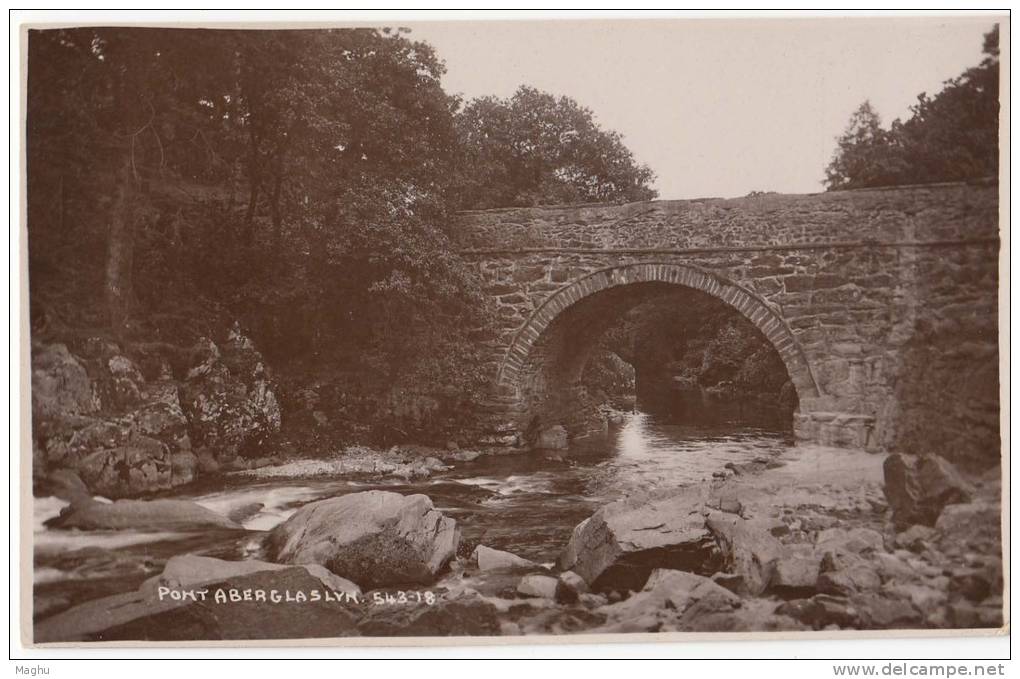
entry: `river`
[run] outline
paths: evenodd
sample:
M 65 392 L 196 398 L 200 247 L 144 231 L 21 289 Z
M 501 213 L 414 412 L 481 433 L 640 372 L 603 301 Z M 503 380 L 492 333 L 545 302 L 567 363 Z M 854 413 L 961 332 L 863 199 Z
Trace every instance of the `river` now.
M 165 561 L 176 554 L 197 553 L 228 559 L 259 558 L 262 533 L 274 527 L 304 504 L 337 495 L 373 489 L 429 495 L 438 509 L 455 518 L 462 529 L 462 544 L 467 548 L 480 543 L 543 563 L 553 563 L 576 525 L 603 504 L 635 493 L 704 482 L 730 462 L 738 463 L 783 452 L 794 445 L 789 432 L 730 423 L 701 427 L 673 424 L 643 413 L 635 413 L 611 430 L 609 444 L 601 449 L 568 450 L 549 455 L 535 452 L 484 456 L 419 481 L 360 481 L 336 477 L 259 479 L 239 474 L 226 475 L 178 489 L 172 496 L 192 500 L 234 519 L 251 532 L 207 532 L 198 534 L 55 530 L 42 525 L 65 505 L 55 498 L 36 498 L 34 515 L 36 619 L 83 601 L 136 588 L 144 580 L 160 572 Z

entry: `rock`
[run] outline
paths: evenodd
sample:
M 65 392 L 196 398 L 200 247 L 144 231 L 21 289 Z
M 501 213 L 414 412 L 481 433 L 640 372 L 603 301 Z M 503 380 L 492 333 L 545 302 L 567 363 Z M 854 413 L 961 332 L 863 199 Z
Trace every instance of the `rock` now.
M 446 636 L 495 636 L 501 633 L 500 613 L 494 605 L 475 594 L 466 593 L 451 599 L 441 596 L 431 605 L 380 605 L 371 607 L 357 625 L 358 634 L 365 636 L 408 636 L 423 637 Z
M 967 550 L 977 553 L 1001 553 L 1001 530 L 1002 518 L 999 503 L 983 502 L 948 505 L 944 507 L 935 524 L 935 528 L 938 533 L 938 542 L 944 549 Z
M 901 599 L 908 599 L 911 603 L 920 613 L 925 620 L 930 620 L 945 604 L 947 600 L 946 592 L 929 586 L 917 583 L 908 584 L 887 584 L 883 587 L 883 591 Z
M 556 594 L 559 583 L 557 579 L 553 577 L 544 575 L 533 574 L 524 577 L 517 586 L 516 591 L 523 596 L 552 599 L 556 598 Z
M 790 594 L 809 590 L 813 590 L 817 587 L 822 558 L 820 554 L 809 545 L 789 545 L 784 547 L 784 552 L 776 562 L 769 585 L 770 590 Z
M 851 602 L 858 613 L 862 627 L 869 629 L 900 629 L 918 627 L 923 624 L 923 616 L 912 604 L 908 598 L 903 598 L 891 593 L 884 591 L 880 593 L 872 592 L 866 592 L 855 594 L 851 597 Z
M 33 419 L 69 416 L 67 415 L 92 413 L 99 410 L 100 404 L 93 384 L 81 362 L 69 352 L 63 343 L 43 346 L 34 346 L 32 352 L 32 379 L 31 390 Z
M 854 605 L 846 598 L 823 594 L 819 594 L 809 599 L 799 599 L 786 602 L 780 605 L 775 612 L 780 615 L 787 616 L 803 623 L 817 630 L 833 625 L 843 628 L 858 628 L 860 617 Z
M 217 451 L 217 457 L 231 458 L 241 452 L 262 447 L 280 429 L 281 413 L 272 382 L 260 354 L 256 351 L 248 338 L 235 326 L 226 342 L 220 347 L 207 338 L 201 340 L 193 352 L 198 362 L 188 372 L 181 389 L 183 410 L 187 415 L 194 445 L 207 447 Z
M 559 574 L 559 579 L 561 587 L 573 592 L 578 595 L 588 593 L 589 587 L 586 581 L 579 575 L 572 571 L 566 571 Z
M 459 450 L 447 456 L 450 459 L 462 462 L 470 462 L 475 460 L 482 455 L 479 451 Z
M 72 504 L 90 501 L 92 497 L 88 488 L 75 472 L 67 469 L 59 469 L 48 475 L 41 484 L 36 494 L 40 496 L 50 495 L 67 501 Z
M 165 443 L 144 435 L 136 435 L 117 447 L 97 451 L 80 460 L 77 464 L 78 473 L 93 492 L 113 498 L 169 487 L 172 477 L 170 451 Z
M 817 585 L 818 589 L 824 593 L 838 595 L 847 595 L 857 592 L 879 589 L 882 583 L 881 579 L 873 565 L 858 555 L 836 552 L 827 552 L 821 562 Z
M 949 588 L 951 592 L 959 594 L 972 602 L 979 602 L 985 599 L 992 594 L 992 583 L 985 573 L 978 571 L 958 573 L 950 576 Z
M 929 526 L 915 524 L 906 530 L 897 534 L 894 541 L 896 546 L 918 552 L 923 551 L 936 534 L 935 529 Z
M 600 632 L 661 631 L 671 629 L 685 629 L 703 622 L 707 616 L 715 614 L 729 614 L 741 605 L 740 597 L 705 577 L 686 572 L 666 569 L 656 569 L 650 575 L 642 590 L 626 600 L 605 606 L 597 610 L 607 616 L 607 624 Z
M 947 607 L 947 615 L 949 626 L 956 628 L 1001 628 L 1003 624 L 1003 610 L 1001 602 L 989 604 L 975 604 L 964 601 L 952 604 Z
M 199 471 L 206 474 L 214 473 L 220 471 L 220 464 L 212 454 L 208 450 L 202 449 L 197 456 L 197 463 Z
M 717 584 L 735 593 L 745 591 L 744 579 L 742 575 L 724 572 L 713 573 L 710 579 Z
M 576 571 L 595 591 L 627 590 L 636 591 L 643 587 L 650 573 L 656 568 L 711 572 L 708 562 L 716 552 L 714 538 L 705 526 L 703 494 L 701 488 L 691 487 L 669 496 L 645 498 L 637 497 L 612 503 L 601 508 L 589 518 L 577 525 L 559 560 L 560 569 Z
M 876 552 L 874 558 L 878 570 L 884 581 L 894 580 L 901 581 L 911 581 L 917 578 L 919 574 L 905 561 L 895 554 L 891 554 L 886 552 Z
M 120 500 L 110 503 L 93 501 L 74 504 L 62 510 L 59 516 L 47 522 L 48 526 L 63 529 L 75 528 L 82 530 L 120 530 L 127 529 L 143 531 L 193 531 L 213 529 L 241 529 L 238 524 L 194 502 L 168 499 L 146 500 Z
M 194 479 L 195 473 L 198 466 L 198 457 L 189 451 L 183 451 L 171 454 L 171 485 L 175 486 L 182 485 L 189 483 Z
M 561 425 L 554 425 L 540 431 L 535 443 L 534 448 L 538 449 L 557 450 L 562 450 L 568 448 L 568 434 L 565 428 Z
M 231 520 L 236 522 L 242 525 L 247 520 L 255 516 L 265 508 L 265 504 L 261 502 L 251 502 L 235 507 L 227 513 L 227 517 Z
M 281 569 L 227 575 L 221 580 L 199 584 L 185 590 L 194 593 L 186 598 L 173 598 L 152 583 L 146 583 L 139 590 L 87 602 L 51 617 L 35 626 L 33 639 L 37 642 L 73 641 L 79 640 L 96 641 L 176 641 L 305 638 L 357 636 L 356 617 L 362 607 L 341 593 L 338 597 L 304 567 L 285 567 Z M 274 592 L 280 599 L 271 603 L 257 600 L 254 594 L 260 591 L 267 597 Z M 197 592 L 202 590 L 206 592 L 204 601 Z M 319 592 L 317 601 L 311 598 L 313 592 Z
M 426 584 L 432 582 L 437 574 L 455 556 L 460 533 L 454 520 L 435 510 L 430 499 L 423 495 L 404 495 L 382 491 L 366 491 L 323 500 L 306 505 L 270 533 L 268 543 L 271 558 L 282 563 L 321 564 L 333 572 L 368 587 L 408 583 Z
M 815 549 L 820 552 L 836 552 L 852 554 L 857 554 L 867 551 L 884 551 L 884 537 L 876 531 L 860 527 L 850 529 L 840 528 L 831 528 L 819 532 L 815 541 Z
M 918 457 L 898 454 L 888 456 L 884 464 L 885 484 L 884 488 L 886 497 L 893 512 L 895 521 L 900 524 L 910 524 L 917 523 L 930 526 L 934 524 L 943 507 L 949 504 L 968 502 L 973 494 L 973 488 L 960 474 L 953 465 L 938 455 Z
M 459 444 L 455 441 L 451 440 L 446 442 L 446 449 L 451 452 L 459 450 Z
M 472 559 L 476 561 L 479 570 L 484 571 L 499 569 L 529 569 L 538 567 L 535 563 L 506 551 L 497 550 L 479 544 L 472 554 Z
M 770 584 L 778 562 L 784 551 L 781 543 L 773 537 L 769 531 L 771 524 L 764 521 L 744 519 L 737 515 L 716 512 L 709 515 L 705 524 L 716 540 L 723 555 L 727 571 L 743 576 L 743 591 L 753 596 L 760 595 Z
M 184 589 L 263 571 L 283 571 L 292 566 L 256 560 L 228 561 L 211 557 L 188 554 L 171 557 L 166 563 L 162 573 L 146 581 L 143 585 L 143 589 L 153 590 L 161 586 L 171 588 Z M 324 586 L 334 591 L 360 594 L 361 590 L 357 585 L 329 571 L 322 566 L 315 564 L 308 564 L 300 566 Z

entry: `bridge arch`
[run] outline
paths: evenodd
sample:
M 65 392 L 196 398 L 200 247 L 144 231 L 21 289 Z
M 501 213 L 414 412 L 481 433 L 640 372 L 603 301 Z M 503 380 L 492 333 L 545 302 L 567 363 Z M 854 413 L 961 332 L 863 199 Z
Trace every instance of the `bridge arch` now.
M 696 266 L 669 262 L 653 261 L 609 266 L 592 272 L 570 282 L 546 298 L 516 333 L 499 366 L 498 383 L 502 392 L 522 400 L 527 398 L 524 384 L 544 341 L 556 323 L 597 296 L 620 295 L 631 289 L 676 286 L 694 289 L 720 300 L 750 321 L 773 346 L 780 357 L 801 402 L 822 395 L 803 350 L 782 316 L 757 295 L 734 281 Z M 585 358 L 570 359 L 574 364 L 567 379 L 578 378 Z

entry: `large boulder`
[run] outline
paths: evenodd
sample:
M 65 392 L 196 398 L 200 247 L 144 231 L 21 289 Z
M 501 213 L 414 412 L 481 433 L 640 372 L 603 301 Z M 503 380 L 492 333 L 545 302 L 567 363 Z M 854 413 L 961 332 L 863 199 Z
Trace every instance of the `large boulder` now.
M 204 337 L 196 347 L 197 364 L 188 371 L 181 390 L 183 410 L 187 414 L 192 442 L 197 446 L 215 450 L 220 457 L 230 458 L 239 453 L 249 453 L 262 447 L 281 427 L 281 413 L 271 380 L 261 356 L 247 337 L 235 326 L 226 342 L 221 347 Z
M 191 571 L 193 564 L 180 567 L 176 575 L 165 574 L 145 583 L 136 591 L 88 601 L 36 623 L 33 634 L 35 642 L 140 640 L 151 641 L 180 641 L 246 639 L 291 639 L 358 636 L 355 625 L 362 608 L 360 596 L 355 592 L 346 593 L 319 577 L 308 567 L 270 565 L 260 562 L 221 562 L 217 565 L 201 564 L 202 575 Z
M 425 495 L 404 495 L 383 491 L 366 491 L 307 504 L 271 532 L 268 543 L 271 558 L 282 563 L 323 565 L 333 572 L 367 587 L 379 587 L 393 584 L 430 583 L 455 554 L 459 539 L 459 531 L 455 521 L 434 508 L 431 500 Z
M 712 533 L 705 527 L 704 498 L 699 488 L 689 488 L 665 497 L 633 498 L 612 503 L 601 508 L 593 515 L 576 526 L 568 543 L 559 559 L 559 568 L 576 572 L 596 590 L 641 590 L 653 569 L 662 568 L 708 573 L 707 564 L 716 551 Z
M 213 529 L 241 529 L 239 525 L 225 517 L 194 502 L 168 499 L 147 500 L 120 500 L 111 503 L 94 501 L 79 502 L 63 509 L 59 515 L 47 522 L 48 526 L 61 529 L 100 530 L 115 530 L 126 529 L 144 531 L 193 531 Z
M 894 520 L 901 525 L 919 524 L 933 526 L 943 507 L 949 504 L 968 502 L 972 497 L 974 489 L 952 464 L 938 455 L 918 456 L 892 454 L 884 461 L 885 494 L 894 516 Z
M 33 346 L 32 357 L 32 413 L 34 418 L 65 417 L 71 415 L 92 413 L 99 410 L 100 404 L 93 384 L 82 362 L 70 353 L 65 345 L 60 344 Z
M 766 521 L 745 519 L 735 514 L 714 511 L 706 520 L 706 526 L 719 544 L 727 571 L 742 576 L 742 589 L 744 593 L 754 596 L 760 595 L 770 585 L 778 563 L 784 552 L 783 546 L 769 531 L 772 524 Z

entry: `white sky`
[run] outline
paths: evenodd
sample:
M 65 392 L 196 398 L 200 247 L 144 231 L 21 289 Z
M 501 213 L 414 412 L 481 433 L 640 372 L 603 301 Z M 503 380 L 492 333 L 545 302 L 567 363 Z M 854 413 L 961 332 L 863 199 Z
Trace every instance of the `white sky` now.
M 593 110 L 601 126 L 619 131 L 638 160 L 652 166 L 661 198 L 732 197 L 759 190 L 799 193 L 821 191 L 825 168 L 854 108 L 869 98 L 887 126 L 895 117 L 907 117 L 918 92 L 936 93 L 944 81 L 981 62 L 982 36 L 995 22 L 988 16 L 980 18 L 759 20 L 477 22 L 411 23 L 411 37 L 432 43 L 446 63 L 445 90 L 471 98 L 489 94 L 507 98 L 522 84 L 573 98 Z

